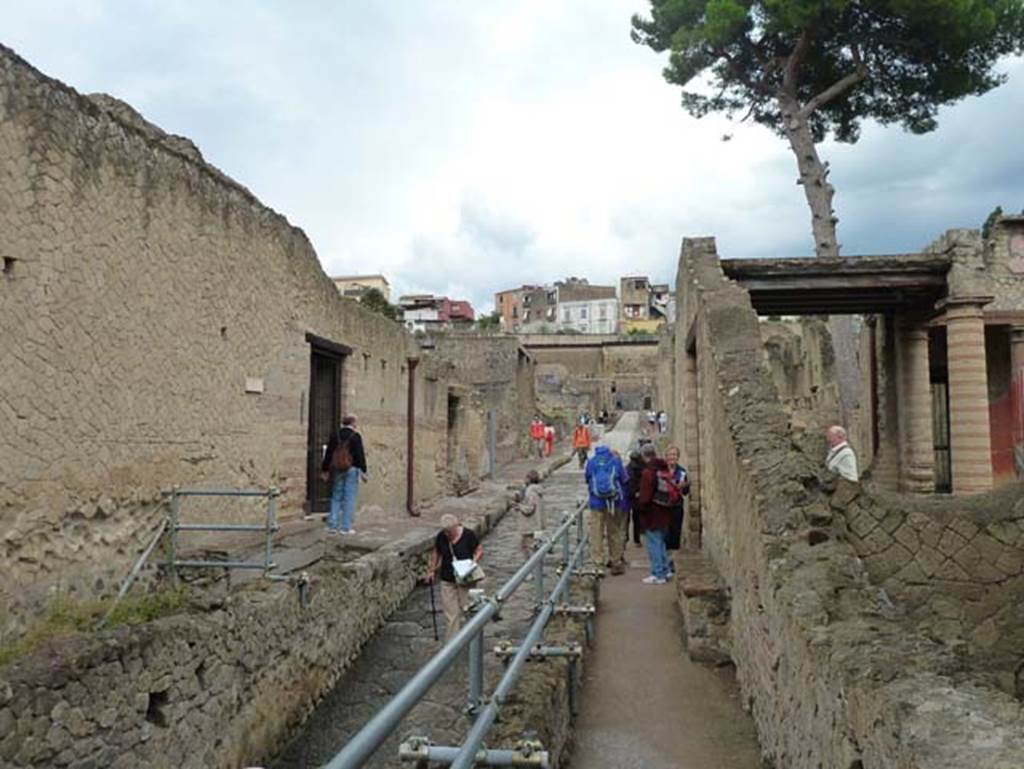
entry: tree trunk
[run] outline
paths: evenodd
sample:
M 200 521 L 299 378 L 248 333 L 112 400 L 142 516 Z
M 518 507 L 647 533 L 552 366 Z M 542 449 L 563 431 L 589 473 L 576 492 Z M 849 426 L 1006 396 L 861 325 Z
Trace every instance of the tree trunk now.
M 819 157 L 808 120 L 801 112 L 797 99 L 781 95 L 777 98 L 782 114 L 784 131 L 797 161 L 800 176 L 798 182 L 802 185 L 812 216 L 812 227 L 816 257 L 839 257 L 839 248 L 836 238 L 836 219 L 832 207 L 834 189 L 827 179 L 828 170 Z

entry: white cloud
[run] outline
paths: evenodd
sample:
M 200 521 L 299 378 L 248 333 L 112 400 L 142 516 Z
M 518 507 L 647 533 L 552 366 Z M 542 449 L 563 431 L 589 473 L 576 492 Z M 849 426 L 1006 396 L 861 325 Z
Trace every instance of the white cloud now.
M 786 144 L 762 127 L 730 124 L 719 116 L 694 121 L 680 109 L 678 90 L 661 80 L 662 58 L 629 40 L 629 17 L 648 8 L 643 0 L 521 0 L 490 4 L 440 0 L 400 3 L 303 3 L 81 2 L 28 3 L 0 0 L 4 41 L 41 69 L 85 92 L 103 90 L 127 101 L 165 129 L 192 137 L 207 157 L 309 233 L 328 272 L 384 271 L 400 291 L 435 291 L 469 297 L 483 311 L 497 289 L 574 274 L 609 283 L 623 273 L 648 272 L 656 279 L 671 280 L 681 236 L 714 234 L 726 256 L 797 255 L 810 250 L 809 217 Z M 1016 127 L 1024 123 L 1024 64 L 1014 62 L 1010 85 L 942 112 L 939 131 L 921 138 L 869 125 L 854 147 L 824 145 L 821 154 L 832 162 L 841 239 L 848 253 L 905 250 L 922 246 L 948 226 L 976 226 L 994 205 L 1024 206 L 1024 159 L 1017 149 Z

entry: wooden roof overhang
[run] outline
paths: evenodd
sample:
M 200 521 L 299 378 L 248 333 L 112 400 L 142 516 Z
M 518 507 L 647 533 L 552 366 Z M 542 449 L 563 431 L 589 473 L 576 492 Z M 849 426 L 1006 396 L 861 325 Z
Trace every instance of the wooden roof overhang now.
M 947 274 L 951 264 L 949 256 L 934 254 L 895 255 L 828 258 L 754 259 L 721 260 L 721 266 L 726 276 L 738 283 L 749 292 L 754 309 L 760 315 L 809 315 L 862 314 L 928 311 L 947 294 Z

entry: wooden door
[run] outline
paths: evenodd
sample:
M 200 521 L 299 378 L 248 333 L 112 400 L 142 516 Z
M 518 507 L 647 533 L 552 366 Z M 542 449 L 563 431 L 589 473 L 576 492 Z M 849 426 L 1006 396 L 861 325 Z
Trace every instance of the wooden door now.
M 341 389 L 342 357 L 329 351 L 312 347 L 309 404 L 309 417 L 307 459 L 307 512 L 326 512 L 329 508 L 330 484 L 320 479 L 319 474 L 325 448 L 333 432 L 338 429 L 341 417 Z

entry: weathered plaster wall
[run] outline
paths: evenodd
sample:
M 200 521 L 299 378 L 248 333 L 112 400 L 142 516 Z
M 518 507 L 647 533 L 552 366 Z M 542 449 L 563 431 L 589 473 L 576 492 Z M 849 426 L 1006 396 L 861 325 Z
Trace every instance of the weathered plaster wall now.
M 712 238 L 685 240 L 681 259 L 679 335 L 695 328 L 694 363 L 699 395 L 698 427 L 684 449 L 699 456 L 703 552 L 717 569 L 731 597 L 730 649 L 746 701 L 757 723 L 763 748 L 778 766 L 793 769 L 843 767 L 915 769 L 970 766 L 987 769 L 1017 765 L 1024 749 L 1021 705 L 1005 694 L 965 675 L 964 662 L 944 642 L 923 636 L 882 597 L 854 548 L 841 539 L 842 529 L 834 520 L 831 487 L 812 437 L 793 434 L 766 364 L 757 319 L 746 292 L 723 278 Z M 693 387 L 681 386 L 684 410 Z M 677 371 L 687 371 L 686 358 L 677 362 Z
M 506 463 L 526 455 L 530 445 L 528 428 L 535 409 L 535 385 L 534 360 L 519 344 L 518 339 L 511 335 L 442 334 L 434 337 L 432 355 L 449 365 L 453 381 L 473 387 L 477 392 L 472 401 L 472 407 L 486 428 L 487 414 L 493 411 L 496 416 L 496 458 L 499 463 Z M 477 453 L 468 460 L 477 467 L 475 478 L 486 469 L 489 450 L 486 442 L 470 444 Z M 459 403 L 469 409 L 470 403 Z
M 376 515 L 398 515 L 404 501 L 407 357 L 418 352 L 402 327 L 339 296 L 304 234 L 205 161 L 190 141 L 165 134 L 110 97 L 85 97 L 36 71 L 6 48 L 0 47 L 0 253 L 7 267 L 0 283 L 0 466 L 4 471 L 0 490 L 0 602 L 15 613 L 54 587 L 100 592 L 122 575 L 160 516 L 158 490 L 175 484 L 238 487 L 277 485 L 284 490 L 282 515 L 299 515 L 305 498 L 310 368 L 308 332 L 353 348 L 344 366 L 342 410 L 360 415 L 372 480 L 361 491 L 361 504 Z M 446 384 L 417 376 L 417 497 L 436 495 L 445 481 Z M 245 393 L 247 377 L 263 379 L 263 393 Z
M 614 336 L 580 335 L 520 335 L 520 341 L 536 360 L 536 389 L 539 407 L 545 414 L 565 416 L 571 419 L 584 410 L 593 414 L 603 409 L 610 411 L 642 409 L 648 400 L 652 408 L 659 408 L 661 395 L 658 390 L 658 343 L 650 340 L 635 340 Z M 670 399 L 667 391 L 664 399 Z

